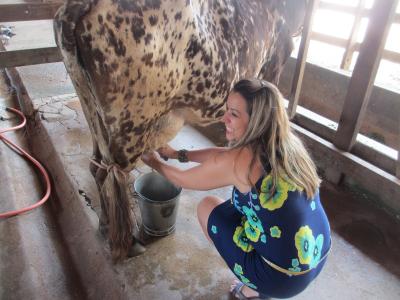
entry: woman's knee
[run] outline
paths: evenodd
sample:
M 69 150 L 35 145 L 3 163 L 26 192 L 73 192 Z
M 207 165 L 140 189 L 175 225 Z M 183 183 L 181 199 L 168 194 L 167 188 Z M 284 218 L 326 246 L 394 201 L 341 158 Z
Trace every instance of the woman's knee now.
M 213 209 L 220 204 L 223 203 L 223 200 L 217 197 L 213 196 L 207 196 L 201 200 L 197 207 L 197 215 L 200 222 L 204 222 L 206 225 L 206 222 Z

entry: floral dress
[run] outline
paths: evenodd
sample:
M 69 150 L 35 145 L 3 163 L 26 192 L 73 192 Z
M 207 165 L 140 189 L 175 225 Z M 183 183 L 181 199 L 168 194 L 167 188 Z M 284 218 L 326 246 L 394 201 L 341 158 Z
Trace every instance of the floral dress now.
M 276 191 L 272 197 L 268 196 L 272 182 L 272 175 L 268 174 L 261 177 L 250 192 L 243 194 L 234 187 L 232 193 L 232 199 L 228 200 L 215 208 L 211 213 L 208 222 L 208 234 L 213 241 L 218 251 L 229 267 L 242 282 L 262 295 L 277 298 L 291 297 L 304 290 L 307 286 L 320 272 L 325 262 L 325 256 L 330 248 L 330 229 L 327 217 L 322 206 L 317 192 L 313 199 L 307 199 L 306 194 L 285 176 L 279 178 Z M 270 266 L 266 260 L 283 269 L 286 273 Z M 295 274 L 304 272 L 308 271 L 301 275 Z

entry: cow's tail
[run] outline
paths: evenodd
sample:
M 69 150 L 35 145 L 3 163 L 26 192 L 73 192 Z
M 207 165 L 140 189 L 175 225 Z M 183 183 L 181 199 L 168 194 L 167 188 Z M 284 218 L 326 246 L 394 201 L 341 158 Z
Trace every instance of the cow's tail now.
M 92 4 L 93 0 L 66 0 L 64 4 L 60 8 L 57 12 L 54 19 L 54 27 L 55 39 L 56 43 L 60 50 L 64 59 L 64 61 L 67 57 L 69 61 L 72 55 L 77 60 L 77 44 L 75 36 L 75 30 L 79 21 L 90 11 Z
M 118 260 L 126 257 L 130 249 L 131 249 L 133 240 L 132 230 L 133 226 L 130 204 L 126 189 L 127 187 L 127 176 L 121 171 L 115 168 L 109 171 L 101 188 L 100 192 L 106 201 L 108 219 L 109 221 L 109 231 L 108 233 L 113 259 Z
M 98 0 L 66 0 L 65 4 L 59 9 L 55 16 L 54 23 L 55 41 L 59 48 L 63 58 L 65 66 L 70 76 L 80 100 L 86 118 L 93 138 L 98 127 L 99 117 L 96 111 L 95 106 L 96 101 L 92 87 L 89 74 L 87 73 L 80 55 L 76 34 L 76 30 L 81 21 L 90 11 L 93 5 Z M 108 220 L 108 236 L 110 240 L 113 258 L 120 259 L 126 256 L 132 245 L 133 236 L 132 221 L 130 214 L 130 207 L 126 187 L 126 181 L 109 169 L 105 181 L 97 182 L 99 187 L 105 210 L 105 214 Z M 93 160 L 98 161 L 105 158 L 98 155 L 94 155 Z M 93 148 L 98 149 L 97 141 L 93 139 Z M 91 170 L 94 175 L 98 169 L 91 165 Z M 140 248 L 134 255 L 144 251 Z

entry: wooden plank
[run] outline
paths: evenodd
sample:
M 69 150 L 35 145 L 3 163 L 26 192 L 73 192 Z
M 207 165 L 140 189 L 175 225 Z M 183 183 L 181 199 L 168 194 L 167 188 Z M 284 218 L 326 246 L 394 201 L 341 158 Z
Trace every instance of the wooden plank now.
M 321 1 L 318 9 L 322 9 L 334 11 L 351 14 L 356 14 L 357 10 L 357 8 L 353 6 L 349 6 L 345 5 L 330 3 Z M 370 15 L 371 11 L 370 9 L 364 8 L 362 11 L 362 15 L 363 17 L 367 17 Z M 400 23 L 400 15 L 398 12 L 394 17 L 393 22 L 396 23 Z
M 396 165 L 396 175 L 399 180 L 400 178 L 400 137 L 398 141 L 397 151 L 398 153 Z M 399 132 L 400 134 L 400 123 L 398 127 Z
M 334 144 L 339 148 L 348 151 L 351 149 L 356 139 L 362 119 L 364 115 L 378 67 L 383 49 L 390 26 L 397 6 L 398 0 L 383 0 L 375 2 L 369 23 L 368 29 L 357 60 L 349 86 L 339 123 L 338 129 L 335 138 Z
M 398 152 L 398 156 L 396 168 L 396 174 L 397 178 L 399 178 L 400 180 L 400 148 L 399 146 Z
M 6 51 L 6 50 L 4 46 L 3 42 L 0 38 L 0 53 L 2 51 Z
M 345 48 L 347 44 L 347 40 L 342 38 L 331 36 L 324 34 L 316 32 L 312 32 L 311 37 L 312 40 L 314 40 L 325 43 L 334 45 L 336 46 Z M 384 50 L 382 56 L 385 59 L 393 62 L 400 63 L 400 53 L 388 50 Z M 354 46 L 354 52 L 359 51 L 360 47 L 361 47 L 361 43 L 357 42 Z
M 382 53 L 382 58 L 396 63 L 400 63 L 400 53 L 388 50 L 384 50 L 383 55 Z
M 63 3 L 61 2 L 57 2 L 55 3 L 32 3 L 4 4 L 0 5 L 0 22 L 6 22 L 23 21 L 34 20 L 53 19 L 55 14 L 58 9 Z
M 307 10 L 305 16 L 305 20 L 298 54 L 297 61 L 293 78 L 291 92 L 289 98 L 289 107 L 288 112 L 289 118 L 293 118 L 296 113 L 296 109 L 301 91 L 301 87 L 304 75 L 304 71 L 306 63 L 307 55 L 311 34 L 314 13 L 318 4 L 319 0 L 312 0 L 308 3 Z
M 380 152 L 361 142 L 357 141 L 353 147 L 351 153 L 364 160 L 370 163 L 394 176 L 396 175 L 396 161 L 394 158 L 390 157 L 385 154 Z
M 365 5 L 366 1 L 367 0 L 359 0 L 357 8 L 355 15 L 351 32 L 345 48 L 345 51 L 343 55 L 340 67 L 341 69 L 348 70 L 351 64 L 352 59 L 356 44 L 362 18 L 362 11 Z
M 57 47 L 47 47 L 49 48 L 26 49 L 22 50 L 4 51 L 0 51 L 0 68 L 5 68 L 21 66 L 47 63 L 56 62 L 62 61 L 62 57 Z
M 323 9 L 328 10 L 340 12 L 351 14 L 355 14 L 357 9 L 356 7 L 352 6 L 338 4 L 321 1 L 320 0 L 319 9 Z
M 314 40 L 329 44 L 332 44 L 340 47 L 345 48 L 347 44 L 347 40 L 342 38 L 336 37 L 321 33 L 317 32 L 312 32 L 311 37 L 312 40 Z
M 310 150 L 315 161 L 318 167 L 322 170 L 332 167 L 355 180 L 370 192 L 378 196 L 382 200 L 384 204 L 397 212 L 400 212 L 400 202 L 397 200 L 400 199 L 400 180 L 394 176 L 348 152 L 342 151 L 329 142 L 306 130 L 292 123 L 291 126 L 302 139 Z
M 357 141 L 353 147 L 351 153 L 370 163 L 387 172 L 390 174 L 395 175 L 396 173 L 396 160 L 380 152 L 379 152 L 367 145 Z M 296 115 L 291 121 L 296 124 L 309 131 L 317 135 L 321 138 L 327 141 L 332 142 L 334 139 L 336 131 L 330 127 L 326 124 L 322 124 L 309 116 L 298 111 Z
M 400 14 L 396 14 L 394 17 L 393 22 L 394 23 L 400 23 Z

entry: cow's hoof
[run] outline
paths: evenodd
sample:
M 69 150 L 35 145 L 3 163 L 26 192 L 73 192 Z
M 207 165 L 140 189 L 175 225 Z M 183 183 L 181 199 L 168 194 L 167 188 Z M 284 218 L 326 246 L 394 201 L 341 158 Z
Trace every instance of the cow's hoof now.
M 132 257 L 137 256 L 143 254 L 146 250 L 146 249 L 138 240 L 134 240 L 129 250 L 128 251 L 128 257 Z

